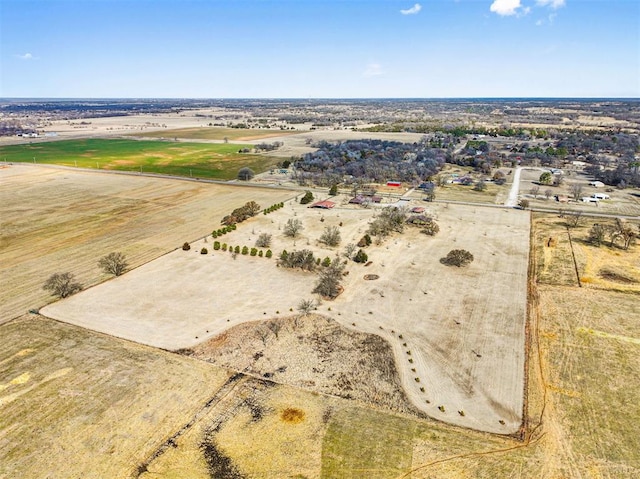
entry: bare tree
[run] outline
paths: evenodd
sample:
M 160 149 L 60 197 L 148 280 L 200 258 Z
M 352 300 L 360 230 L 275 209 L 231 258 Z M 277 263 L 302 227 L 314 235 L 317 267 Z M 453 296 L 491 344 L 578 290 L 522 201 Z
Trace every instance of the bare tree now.
M 301 220 L 296 218 L 290 218 L 285 225 L 283 231 L 286 236 L 296 238 L 303 229 L 303 226 Z
M 79 283 L 74 281 L 74 275 L 68 272 L 66 273 L 55 273 L 50 276 L 44 284 L 42 288 L 61 298 L 65 298 L 77 292 L 82 290 L 82 285 Z
M 351 259 L 353 255 L 354 255 L 358 248 L 359 247 L 352 243 L 346 245 L 344 249 L 343 256 L 348 259 Z
M 306 299 L 308 300 L 303 300 L 299 303 L 297 308 L 299 312 L 306 316 L 307 315 L 311 313 L 316 307 L 316 301 L 311 299 Z
M 582 217 L 582 211 L 571 211 L 566 214 L 567 221 L 567 225 L 570 227 L 574 228 L 578 226 Z
M 119 276 L 125 272 L 128 265 L 126 258 L 124 254 L 120 252 L 113 252 L 103 257 L 99 260 L 98 265 L 105 273 L 112 274 L 115 276 Z
M 601 246 L 604 241 L 606 234 L 606 228 L 601 224 L 594 224 L 591 229 L 589 233 L 588 241 L 592 244 L 596 246 Z
M 320 242 L 325 244 L 328 246 L 336 246 L 341 242 L 341 237 L 339 229 L 337 226 L 327 226 L 324 230 L 322 234 L 319 239 Z
M 282 327 L 282 325 L 279 321 L 271 320 L 267 325 L 267 326 L 271 332 L 275 335 L 276 339 L 278 339 L 278 334 Z
M 530 189 L 530 193 L 536 200 L 539 193 L 540 187 L 536 185 Z
M 583 185 L 579 183 L 572 183 L 570 187 L 570 191 L 574 200 L 579 200 L 582 195 L 583 189 Z
M 550 189 L 546 189 L 544 192 L 544 193 L 546 200 L 549 200 L 552 195 L 553 195 L 553 191 Z

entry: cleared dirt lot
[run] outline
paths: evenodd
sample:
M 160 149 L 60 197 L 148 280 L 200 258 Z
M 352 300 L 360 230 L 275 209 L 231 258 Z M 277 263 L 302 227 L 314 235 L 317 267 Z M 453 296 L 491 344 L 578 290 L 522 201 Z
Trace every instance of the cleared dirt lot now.
M 317 310 L 349 328 L 380 335 L 391 343 L 403 386 L 414 406 L 435 418 L 461 426 L 507 434 L 516 433 L 522 422 L 524 379 L 524 353 L 529 217 L 526 212 L 497 209 L 431 205 L 431 213 L 437 217 L 442 231 L 433 239 L 412 228 L 369 249 L 370 267 L 350 263 L 344 283 L 345 292 L 332 302 L 323 303 Z M 44 308 L 42 314 L 114 335 L 169 349 L 188 348 L 242 322 L 272 317 L 295 309 L 301 299 L 311 298 L 316 275 L 274 267 L 275 259 L 231 255 L 218 250 L 203 256 L 196 251 L 206 244 L 198 241 L 190 252 L 176 251 L 123 276 Z M 339 206 L 330 211 L 310 209 L 298 204 L 290 204 L 267 216 L 260 215 L 240 225 L 236 231 L 222 237 L 227 244 L 252 246 L 260 231 L 274 234 L 273 251 L 311 248 L 319 257 L 333 257 L 337 250 L 316 244 L 324 227 L 341 223 L 343 243 L 358 242 L 375 210 Z M 438 262 L 452 248 L 467 248 L 476 258 L 469 268 L 449 268 Z M 288 218 L 299 217 L 305 226 L 302 236 L 294 240 L 278 232 Z M 378 281 L 364 281 L 364 274 L 377 274 Z
M 136 267 L 180 246 L 183 242 L 201 238 L 220 224 L 220 218 L 251 199 L 267 206 L 294 196 L 288 191 L 206 184 L 197 182 L 90 172 L 41 166 L 14 165 L 0 169 L 0 276 L 2 283 L 0 290 L 0 322 L 19 316 L 32 308 L 38 308 L 54 299 L 42 290 L 42 284 L 52 273 L 70 271 L 87 287 L 107 279 L 96 264 L 100 257 L 114 250 L 121 251 L 127 256 L 131 267 Z
M 27 315 L 0 327 L 0 478 L 81 477 L 85 478 L 130 477 L 152 452 L 195 414 L 229 377 L 229 373 L 209 364 L 133 343 L 123 341 L 32 315 Z

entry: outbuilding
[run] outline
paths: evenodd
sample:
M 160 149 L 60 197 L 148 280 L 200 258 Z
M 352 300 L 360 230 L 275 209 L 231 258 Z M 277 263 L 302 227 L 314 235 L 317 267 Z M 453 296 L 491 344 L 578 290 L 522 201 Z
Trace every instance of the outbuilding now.
M 335 206 L 335 203 L 327 200 L 323 201 L 320 201 L 313 204 L 309 207 L 312 208 L 330 209 Z

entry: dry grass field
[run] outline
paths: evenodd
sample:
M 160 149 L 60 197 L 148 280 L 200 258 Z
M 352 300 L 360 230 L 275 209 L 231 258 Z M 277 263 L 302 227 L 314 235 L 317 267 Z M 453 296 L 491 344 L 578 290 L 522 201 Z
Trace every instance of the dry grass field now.
M 221 127 L 207 127 L 205 128 L 186 128 L 144 132 L 136 136 L 155 138 L 173 138 L 195 140 L 210 140 L 223 141 L 227 139 L 231 141 L 250 142 L 255 142 L 259 140 L 264 140 L 268 142 L 270 138 L 287 136 L 293 134 L 300 133 L 295 131 L 285 131 L 276 129 L 272 130 L 268 129 L 225 128 Z
M 28 314 L 0 327 L 0 477 L 281 478 L 496 478 L 536 479 L 631 478 L 640 476 L 640 445 L 635 427 L 640 420 L 638 297 L 640 283 L 619 280 L 636 278 L 640 249 L 595 248 L 583 242 L 589 223 L 570 230 L 582 287 L 579 287 L 563 217 L 534 215 L 531 270 L 540 283 L 530 285 L 530 339 L 526 412 L 529 428 L 524 440 L 474 431 L 418 417 L 395 396 L 400 383 L 413 380 L 406 357 L 429 356 L 437 346 L 447 344 L 451 354 L 426 363 L 436 365 L 440 359 L 451 372 L 462 365 L 465 348 L 482 340 L 481 358 L 471 357 L 476 386 L 490 379 L 479 360 L 487 359 L 496 370 L 506 346 L 516 342 L 506 335 L 505 323 L 517 317 L 506 313 L 498 292 L 512 303 L 521 293 L 512 291 L 526 256 L 526 212 L 429 204 L 442 229 L 434 239 L 410 231 L 369 249 L 371 266 L 350 264 L 344 293 L 334 301 L 320 304 L 315 314 L 303 319 L 291 312 L 314 284 L 314 275 L 277 270 L 271 260 L 211 252 L 211 239 L 195 241 L 192 251 L 167 254 L 180 274 L 201 274 L 202 281 L 190 284 L 174 274 L 175 288 L 163 289 L 165 306 L 194 294 L 197 299 L 208 282 L 218 303 L 191 302 L 181 324 L 170 310 L 153 324 L 180 329 L 208 325 L 218 304 L 235 301 L 255 304 L 245 323 L 222 322 L 221 331 L 191 353 L 253 375 L 233 374 L 206 363 Z M 93 224 L 122 243 L 137 238 L 138 264 L 155 258 L 144 254 L 181 245 L 187 233 L 193 239 L 209 231 L 223 213 L 238 205 L 235 200 L 214 212 L 208 209 L 215 199 L 199 189 L 207 185 L 142 178 L 132 186 L 129 178 L 32 168 L 30 182 L 2 172 L 3 218 L 19 236 L 3 236 L 2 266 L 37 251 L 29 271 L 7 283 L 15 294 L 29 294 L 29 284 L 40 294 L 42 267 L 57 258 L 55 266 L 81 264 L 72 252 L 100 244 L 114 250 L 108 239 L 99 239 Z M 229 243 L 249 245 L 261 231 L 274 231 L 273 251 L 306 247 L 332 258 L 334 251 L 315 242 L 324 226 L 342 221 L 343 244 L 360 236 L 372 211 L 341 206 L 329 212 L 289 205 L 268 216 L 260 215 L 222 239 Z M 76 299 L 129 278 L 138 295 L 140 318 L 155 308 L 154 285 L 169 281 L 139 269 L 78 295 Z M 471 250 L 477 258 L 467 270 L 448 270 L 437 262 L 450 243 Z M 386 339 L 396 361 L 395 369 L 379 361 L 368 371 L 359 344 L 374 344 L 373 353 L 386 354 L 380 338 Z M 306 229 L 296 242 L 277 233 L 288 216 L 302 218 Z M 375 377 L 376 384 L 352 384 L 352 400 L 332 396 L 344 381 L 362 381 L 361 376 Z M 84 313 L 97 329 L 118 318 L 95 313 L 104 303 L 86 306 Z M 491 411 L 477 418 L 470 409 L 461 417 L 452 406 L 445 413 L 470 423 L 494 417 Z M 113 226 L 128 208 L 144 213 L 133 217 L 146 228 L 142 236 L 130 219 Z M 345 357 L 359 358 L 356 366 L 340 365 L 345 376 L 330 378 L 332 362 L 347 361 Z M 76 245 L 64 253 L 49 231 L 67 231 L 63 241 Z M 261 303 L 264 292 L 283 300 L 284 306 Z M 492 290 L 486 283 L 501 277 L 510 282 Z M 95 251 L 84 264 L 97 269 Z M 435 383 L 423 379 L 421 383 L 431 395 Z M 227 279 L 240 272 L 252 282 Z M 381 278 L 365 282 L 362 275 L 374 273 Z M 196 250 L 206 245 L 211 253 L 201 256 Z M 36 203 L 44 194 L 57 201 Z M 604 269 L 616 271 L 617 276 L 597 274 Z M 558 239 L 554 247 L 545 246 L 550 236 Z M 372 343 L 363 332 L 381 336 Z M 311 377 L 324 385 L 303 384 Z M 275 281 L 264 280 L 262 266 Z M 277 335 L 269 324 L 281 323 Z M 452 401 L 457 391 L 443 391 Z M 34 208 L 18 207 L 28 199 Z M 255 295 L 249 283 L 261 284 Z M 115 217 L 110 204 L 121 207 Z M 270 381 L 292 382 L 296 388 Z M 59 256 L 42 257 L 52 249 Z M 95 270 L 95 282 L 105 279 Z M 121 284 L 114 297 L 124 295 Z M 281 287 L 279 275 L 288 278 Z
M 229 373 L 205 363 L 132 343 L 119 340 L 33 315 L 25 315 L 19 319 L 0 326 L 2 341 L 0 345 L 0 478 L 38 478 L 49 477 L 118 478 L 131 477 L 150 454 L 199 410 L 216 393 L 229 377 Z
M 0 322 L 19 316 L 32 308 L 39 308 L 53 299 L 41 286 L 52 273 L 70 271 L 87 287 L 108 279 L 97 266 L 98 258 L 112 251 L 121 251 L 126 255 L 132 268 L 150 261 L 180 246 L 185 242 L 201 238 L 219 226 L 221 218 L 250 199 L 267 206 L 293 196 L 291 191 L 215 185 L 189 181 L 181 181 L 23 165 L 0 168 L 0 276 L 2 283 L 0 290 Z
M 470 208 L 435 204 L 430 207 L 442 230 L 436 237 L 429 237 L 412 228 L 368 249 L 370 266 L 349 263 L 342 296 L 319 306 L 318 313 L 329 316 L 348 328 L 381 336 L 390 343 L 405 392 L 416 408 L 443 421 L 476 429 L 506 434 L 516 434 L 522 423 L 524 379 L 524 357 L 529 216 L 526 212 L 487 208 Z M 238 255 L 235 259 L 227 252 L 211 250 L 211 238 L 192 244 L 192 251 L 175 251 L 118 278 L 42 309 L 44 315 L 120 337 L 168 349 L 188 348 L 244 322 L 286 314 L 294 311 L 301 300 L 311 298 L 316 274 L 276 268 L 274 259 Z M 267 216 L 258 215 L 222 238 L 227 244 L 252 247 L 260 232 L 273 233 L 273 252 L 309 248 L 320 258 L 332 258 L 342 249 L 325 247 L 317 241 L 325 226 L 339 226 L 344 244 L 358 242 L 376 211 L 345 205 L 326 212 L 290 202 L 286 207 Z M 476 260 L 467 268 L 446 267 L 438 261 L 453 247 L 471 250 Z M 284 236 L 280 228 L 292 216 L 301 219 L 305 229 L 296 240 Z M 249 347 L 232 367 L 242 370 L 255 351 Z M 378 275 L 377 281 L 364 280 L 365 274 Z M 206 256 L 197 253 L 205 245 L 210 250 Z

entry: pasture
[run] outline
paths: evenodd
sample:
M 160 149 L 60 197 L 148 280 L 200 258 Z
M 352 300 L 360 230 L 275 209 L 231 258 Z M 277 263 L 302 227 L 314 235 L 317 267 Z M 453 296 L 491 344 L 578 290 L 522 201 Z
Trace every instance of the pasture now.
M 161 174 L 168 175 L 225 180 L 235 179 L 240 168 L 247 166 L 258 172 L 264 171 L 277 162 L 274 158 L 256 154 L 238 153 L 239 149 L 253 146 L 244 144 L 223 144 L 123 139 L 83 139 L 0 146 L 0 159 L 7 162 L 24 162 L 40 164 L 53 164 L 74 167 Z
M 41 307 L 54 299 L 42 289 L 42 284 L 52 273 L 70 271 L 86 288 L 109 278 L 97 266 L 99 258 L 113 251 L 121 251 L 126 255 L 131 268 L 137 267 L 181 246 L 184 242 L 201 238 L 211 231 L 229 211 L 251 200 L 268 205 L 293 197 L 292 191 L 208 184 L 195 181 L 180 181 L 149 177 L 112 174 L 18 164 L 0 169 L 0 275 L 3 285 L 0 289 L 0 322 L 22 315 L 30 309 Z
M 348 328 L 380 336 L 391 344 L 402 386 L 414 407 L 432 417 L 461 426 L 505 434 L 515 434 L 522 424 L 529 214 L 525 212 L 488 208 L 433 205 L 431 213 L 437 217 L 442 232 L 431 238 L 412 228 L 368 249 L 370 267 L 350 262 L 343 283 L 345 290 L 335 301 L 321 303 L 317 311 Z M 42 309 L 42 314 L 113 335 L 168 349 L 188 348 L 225 332 L 230 327 L 260 318 L 267 319 L 295 311 L 300 300 L 312 298 L 316 274 L 277 268 L 275 259 L 238 255 L 235 259 L 229 252 L 212 251 L 212 237 L 193 243 L 191 252 L 177 250 L 123 276 Z M 325 247 L 317 241 L 325 226 L 339 225 L 344 244 L 358 242 L 376 210 L 344 205 L 329 211 L 311 209 L 297 203 L 291 203 L 271 214 L 255 216 L 222 238 L 227 244 L 252 247 L 261 232 L 273 233 L 272 249 L 277 257 L 281 251 L 309 248 L 319 257 L 333 258 L 342 249 Z M 450 268 L 438 261 L 452 248 L 466 248 L 476 257 L 468 268 Z M 280 230 L 291 216 L 301 219 L 305 229 L 297 239 L 285 237 Z M 370 282 L 362 278 L 367 274 L 377 275 L 380 279 Z M 208 255 L 199 254 L 201 247 L 208 247 Z

